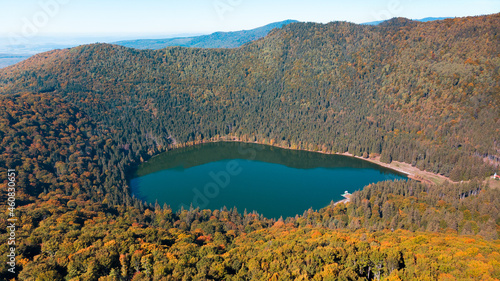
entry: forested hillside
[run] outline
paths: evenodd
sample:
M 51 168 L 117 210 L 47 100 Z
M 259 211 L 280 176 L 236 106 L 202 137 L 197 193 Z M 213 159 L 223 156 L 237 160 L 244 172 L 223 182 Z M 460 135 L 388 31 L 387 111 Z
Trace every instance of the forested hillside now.
M 349 280 L 370 280 L 388 277 L 397 280 L 476 279 L 485 280 L 500 279 L 500 216 L 500 190 L 488 187 L 482 180 L 496 169 L 491 163 L 498 161 L 500 145 L 500 47 L 499 40 L 500 14 L 488 16 L 419 23 L 397 18 L 378 26 L 363 26 L 339 22 L 327 24 L 294 23 L 242 48 L 223 50 L 175 48 L 141 51 L 113 45 L 97 44 L 39 54 L 19 64 L 0 70 L 0 137 L 0 174 L 15 168 L 18 174 L 18 270 L 15 276 L 20 280 L 290 280 L 320 280 L 333 277 Z M 300 216 L 274 221 L 254 213 L 240 213 L 229 206 L 220 210 L 173 210 L 167 206 L 149 206 L 130 196 L 126 179 L 132 167 L 161 151 L 204 140 L 216 140 L 229 137 L 293 148 L 352 153 L 359 156 L 380 154 L 384 161 L 398 160 L 459 180 L 473 180 L 459 184 L 430 186 L 412 181 L 378 183 L 354 194 L 350 203 L 327 206 L 321 210 L 307 210 Z M 0 252 L 7 253 L 7 212 L 0 213 Z M 7 255 L 1 255 L 0 279 L 13 278 L 7 271 Z M 7 180 L 1 184 L 2 202 L 6 202 Z
M 155 51 L 140 51 L 116 46 L 99 44 L 41 54 L 19 65 L 5 69 L 0 76 L 2 93 L 13 93 L 21 91 L 52 92 L 83 109 L 98 122 L 117 129 L 129 143 L 152 153 L 166 148 L 172 139 L 180 143 L 229 135 L 292 147 L 339 152 L 347 151 L 357 155 L 381 154 L 384 161 L 397 160 L 413 164 L 420 168 L 450 176 L 457 181 L 490 174 L 493 170 L 483 165 L 483 156 L 498 160 L 500 124 L 499 67 L 500 63 L 498 30 L 499 14 L 485 17 L 452 19 L 426 23 L 413 22 L 403 19 L 394 19 L 376 27 L 337 22 L 328 24 L 294 23 L 274 32 L 264 39 L 238 49 L 218 50 L 171 48 Z

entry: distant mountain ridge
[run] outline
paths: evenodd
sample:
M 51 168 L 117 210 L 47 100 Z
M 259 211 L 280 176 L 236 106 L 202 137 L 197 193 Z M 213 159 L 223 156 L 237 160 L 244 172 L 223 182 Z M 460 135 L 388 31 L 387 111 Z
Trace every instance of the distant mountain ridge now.
M 451 17 L 425 17 L 427 18 L 419 19 L 412 19 L 412 21 L 425 22 L 440 20 L 448 19 Z M 389 21 L 391 20 L 389 18 L 388 20 L 374 21 L 372 22 L 362 23 L 362 25 L 378 25 L 384 22 Z
M 273 28 L 280 28 L 291 23 L 300 22 L 296 20 L 286 20 L 284 21 L 272 23 L 255 29 L 230 32 L 217 32 L 207 35 L 187 37 L 181 37 L 161 39 L 148 39 L 128 40 L 113 42 L 113 44 L 138 49 L 151 49 L 155 50 L 173 46 L 184 47 L 207 48 L 236 48 L 252 41 L 260 39 L 266 36 Z M 449 17 L 429 17 L 410 21 L 426 22 L 431 21 L 447 19 Z M 360 25 L 376 25 L 392 20 L 391 19 L 387 20 L 364 23 Z
M 207 35 L 188 37 L 184 37 L 161 39 L 130 40 L 114 42 L 114 44 L 137 49 L 160 49 L 173 46 L 204 48 L 234 48 L 239 47 L 247 43 L 264 37 L 273 29 L 282 27 L 291 23 L 299 22 L 295 20 L 286 20 L 280 22 L 272 23 L 255 29 L 229 32 L 217 32 Z
M 216 32 L 208 35 L 204 35 L 185 37 L 180 37 L 161 39 L 142 39 L 117 41 L 112 43 L 121 46 L 139 49 L 153 49 L 153 50 L 176 46 L 184 47 L 207 48 L 236 48 L 253 41 L 263 38 L 273 29 L 282 27 L 291 23 L 297 23 L 297 20 L 287 20 L 273 23 L 255 29 L 230 32 Z M 28 58 L 33 54 L 26 52 L 20 55 L 5 52 L 0 55 L 0 68 L 11 66 Z M 414 21 L 424 22 L 447 19 L 447 17 L 428 17 L 420 20 L 407 20 Z M 384 22 L 391 22 L 392 19 L 388 20 L 363 23 L 360 25 L 378 25 Z M 61 49 L 73 47 L 72 45 L 65 46 L 63 45 L 54 45 L 53 49 Z M 40 53 L 43 51 L 36 51 L 33 53 Z M 49 49 L 41 49 L 46 51 Z

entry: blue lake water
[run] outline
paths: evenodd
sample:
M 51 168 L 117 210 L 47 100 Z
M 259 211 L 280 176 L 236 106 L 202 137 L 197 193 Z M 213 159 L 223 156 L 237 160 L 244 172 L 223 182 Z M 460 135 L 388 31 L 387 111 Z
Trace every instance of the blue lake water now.
M 356 158 L 336 155 L 328 155 L 312 152 L 288 150 L 262 145 L 223 142 L 202 145 L 171 151 L 158 156 L 140 166 L 131 182 L 132 194 L 150 203 L 168 204 L 174 209 L 189 208 L 191 204 L 202 209 L 219 209 L 225 206 L 229 208 L 236 207 L 240 213 L 245 209 L 249 212 L 254 210 L 269 218 L 289 217 L 301 214 L 309 208 L 318 209 L 325 207 L 332 201 L 342 200 L 344 191 L 354 192 L 371 183 L 388 180 L 405 179 L 405 176 L 396 172 Z

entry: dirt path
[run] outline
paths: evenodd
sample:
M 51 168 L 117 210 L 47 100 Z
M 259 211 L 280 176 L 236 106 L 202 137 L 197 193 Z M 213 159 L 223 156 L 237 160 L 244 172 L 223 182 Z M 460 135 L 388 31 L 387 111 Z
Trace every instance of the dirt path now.
M 358 157 L 353 155 L 349 153 L 342 153 L 338 155 L 343 155 L 352 157 L 371 162 L 378 165 L 394 170 L 398 172 L 406 174 L 408 178 L 416 180 L 424 183 L 431 184 L 441 184 L 447 181 L 454 183 L 448 177 L 430 172 L 421 170 L 407 163 L 395 161 L 393 161 L 389 164 L 380 161 L 380 156 L 367 158 Z

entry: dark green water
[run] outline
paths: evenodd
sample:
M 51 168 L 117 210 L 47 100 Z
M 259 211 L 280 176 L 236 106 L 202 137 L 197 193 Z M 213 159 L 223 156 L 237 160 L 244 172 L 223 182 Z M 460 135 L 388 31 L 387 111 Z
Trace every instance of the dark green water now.
M 261 145 L 230 142 L 218 142 L 170 151 L 153 158 L 139 167 L 131 181 L 132 194 L 152 204 L 157 200 L 160 205 L 166 203 L 174 209 L 189 208 L 190 204 L 201 209 L 219 209 L 225 206 L 229 209 L 236 206 L 240 213 L 245 209 L 249 212 L 254 210 L 269 218 L 287 217 L 302 213 L 309 208 L 318 209 L 326 206 L 332 201 L 342 200 L 344 191 L 354 192 L 369 184 L 386 180 L 407 179 L 404 175 L 377 165 L 351 157 L 285 149 Z

